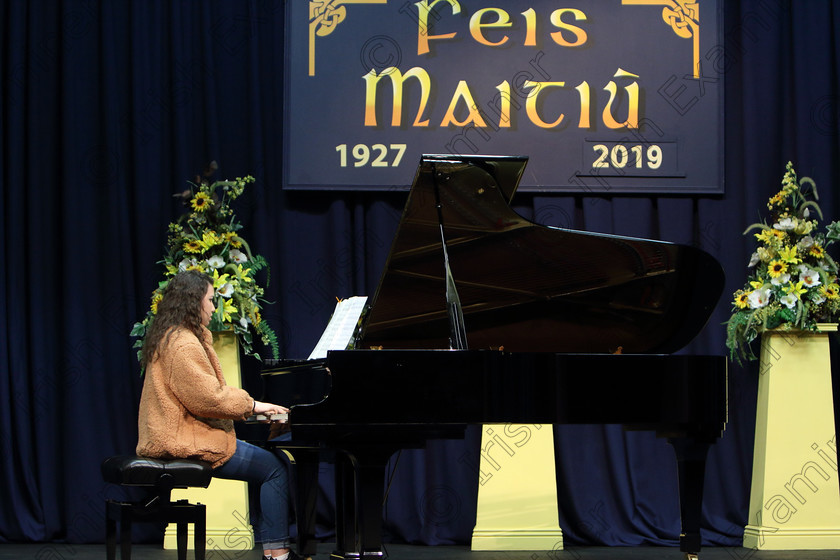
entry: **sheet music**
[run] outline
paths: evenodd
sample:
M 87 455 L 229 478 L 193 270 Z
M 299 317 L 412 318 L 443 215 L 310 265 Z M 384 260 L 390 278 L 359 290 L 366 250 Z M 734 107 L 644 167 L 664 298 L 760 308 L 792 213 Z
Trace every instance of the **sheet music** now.
M 354 296 L 338 302 L 331 318 L 323 334 L 308 359 L 318 359 L 325 358 L 329 350 L 345 350 L 350 343 L 367 300 L 367 296 Z

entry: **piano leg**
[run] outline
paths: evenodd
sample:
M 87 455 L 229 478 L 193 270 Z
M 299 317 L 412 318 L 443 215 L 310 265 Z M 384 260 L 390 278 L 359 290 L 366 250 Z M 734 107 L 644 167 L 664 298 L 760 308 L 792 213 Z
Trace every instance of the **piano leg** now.
M 342 559 L 360 559 L 360 548 L 356 538 L 356 520 L 355 516 L 356 502 L 354 477 L 354 469 L 350 458 L 344 453 L 338 452 L 335 457 L 335 484 L 336 550 L 331 554 L 331 558 Z
M 294 453 L 296 485 L 297 493 L 295 497 L 295 506 L 297 526 L 297 553 L 304 557 L 311 557 L 317 553 L 317 541 L 315 532 L 316 524 L 318 479 L 318 474 L 320 454 L 318 449 L 296 449 Z
M 391 456 L 395 450 L 386 446 L 376 446 L 381 448 L 365 447 L 363 452 L 357 453 L 347 450 L 336 454 L 335 470 L 336 484 L 336 542 L 337 550 L 332 553 L 331 558 L 351 560 L 375 560 L 385 557 L 382 550 L 383 500 L 386 467 Z
M 685 557 L 690 560 L 697 559 L 701 548 L 701 541 L 700 530 L 706 459 L 711 442 L 690 438 L 670 438 L 668 442 L 672 444 L 677 459 L 679 482 L 680 509 L 682 528 L 680 539 L 680 550 L 685 553 Z
M 297 553 L 305 558 L 313 557 L 317 551 L 316 525 L 317 501 L 319 486 L 318 478 L 320 462 L 323 450 L 320 446 L 292 442 L 288 434 L 268 441 L 252 441 L 251 443 L 270 449 L 276 452 L 283 452 L 294 465 L 291 474 L 294 480 L 294 489 L 293 493 L 295 517 L 297 528 Z

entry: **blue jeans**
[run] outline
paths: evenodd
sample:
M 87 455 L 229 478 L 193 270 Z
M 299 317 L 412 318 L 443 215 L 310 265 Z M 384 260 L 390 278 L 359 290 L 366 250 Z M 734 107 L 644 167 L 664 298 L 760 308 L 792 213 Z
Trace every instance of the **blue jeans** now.
M 250 521 L 253 528 L 256 541 L 262 544 L 263 549 L 290 548 L 289 521 L 289 482 L 288 465 L 272 452 L 237 439 L 236 451 L 231 459 L 213 471 L 213 476 L 222 479 L 242 480 L 248 482 L 250 508 Z

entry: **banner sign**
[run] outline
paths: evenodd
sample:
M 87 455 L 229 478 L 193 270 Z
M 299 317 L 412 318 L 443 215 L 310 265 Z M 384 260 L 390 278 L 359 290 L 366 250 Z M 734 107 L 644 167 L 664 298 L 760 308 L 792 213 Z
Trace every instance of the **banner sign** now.
M 421 0 L 292 0 L 287 2 L 283 164 L 285 188 L 384 190 L 409 187 L 421 154 L 494 155 L 528 156 L 529 162 L 519 190 L 588 193 L 723 193 L 723 87 L 722 0 Z

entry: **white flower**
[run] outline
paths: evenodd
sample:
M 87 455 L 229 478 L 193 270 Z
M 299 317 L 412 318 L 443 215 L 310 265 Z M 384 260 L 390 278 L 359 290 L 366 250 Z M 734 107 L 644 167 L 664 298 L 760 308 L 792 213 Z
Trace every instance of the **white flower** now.
M 821 283 L 819 274 L 816 270 L 810 269 L 801 272 L 799 278 L 802 282 L 804 286 L 811 288 L 812 287 L 819 286 Z
M 771 292 L 769 288 L 761 288 L 755 290 L 748 295 L 748 302 L 751 308 L 755 309 L 763 307 L 769 303 L 771 296 Z
M 217 290 L 217 294 L 218 294 L 225 298 L 231 298 L 234 292 L 234 286 L 230 283 L 225 283 L 222 287 Z
M 232 262 L 239 264 L 245 263 L 248 259 L 246 254 L 236 249 L 229 250 L 229 256 Z
M 748 266 L 748 268 L 751 268 L 757 265 L 761 260 L 759 256 L 758 252 L 753 252 L 750 259 Z
M 812 236 L 806 234 L 797 244 L 797 248 L 800 250 L 805 251 L 814 245 L 814 240 Z
M 787 294 L 780 298 L 781 303 L 790 309 L 794 308 L 796 306 L 798 299 L 795 295 L 791 294 Z
M 240 325 L 244 328 L 248 328 L 250 323 L 251 323 L 250 319 L 246 316 L 242 316 L 239 321 Z
M 821 304 L 826 301 L 826 297 L 819 293 L 814 293 L 811 298 L 813 302 L 814 303 L 818 305 Z
M 780 286 L 784 285 L 788 283 L 790 279 L 790 273 L 784 273 L 775 278 L 771 278 L 771 284 L 775 286 Z
M 218 269 L 224 267 L 225 265 L 224 259 L 218 255 L 214 255 L 206 260 L 207 264 L 214 269 Z
M 197 264 L 197 261 L 194 259 L 184 258 L 179 264 L 179 271 L 182 272 L 186 270 L 188 268 Z
M 773 225 L 773 228 L 784 231 L 793 230 L 796 226 L 796 221 L 792 218 L 788 217 L 781 220 L 777 223 Z

